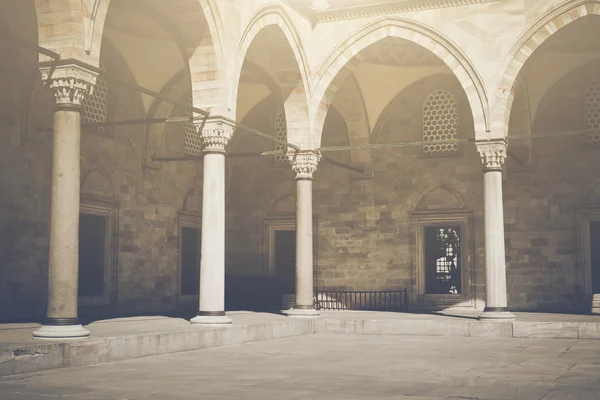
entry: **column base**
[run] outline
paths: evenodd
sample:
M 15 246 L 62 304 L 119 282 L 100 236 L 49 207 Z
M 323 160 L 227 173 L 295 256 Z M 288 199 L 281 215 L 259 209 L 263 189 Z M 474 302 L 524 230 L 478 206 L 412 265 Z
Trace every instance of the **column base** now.
M 54 340 L 59 339 L 85 339 L 90 337 L 90 331 L 84 328 L 80 323 L 76 325 L 43 325 L 37 330 L 33 332 L 33 338 L 40 339 Z
M 320 316 L 320 311 L 313 308 L 291 308 L 293 309 L 283 310 L 281 312 L 289 317 L 298 318 L 316 318 Z
M 233 323 L 232 319 L 226 316 L 225 312 L 206 312 L 200 311 L 196 317 L 192 318 L 190 322 L 192 326 L 204 327 L 209 326 L 225 326 Z
M 479 314 L 478 318 L 479 320 L 494 321 L 500 321 L 513 320 L 515 319 L 515 315 L 508 311 L 507 307 L 486 307 L 483 312 L 484 313 Z

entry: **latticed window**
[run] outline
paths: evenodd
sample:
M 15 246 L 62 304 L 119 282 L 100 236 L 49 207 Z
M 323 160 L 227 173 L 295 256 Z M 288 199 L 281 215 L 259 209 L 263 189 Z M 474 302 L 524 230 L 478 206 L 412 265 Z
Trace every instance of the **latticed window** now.
M 186 110 L 186 117 L 190 119 L 185 122 L 184 128 L 185 132 L 184 147 L 186 155 L 197 156 L 201 155 L 202 149 L 201 133 L 197 132 L 194 126 L 193 119 L 193 112 L 190 110 Z M 186 100 L 186 105 L 190 108 L 193 104 L 193 99 L 191 93 Z
M 275 137 L 280 140 L 287 141 L 287 125 L 286 120 L 285 113 L 283 109 L 279 109 L 275 117 Z M 285 152 L 282 154 L 277 154 L 275 157 L 276 162 L 281 162 L 279 163 L 287 162 L 287 158 L 285 154 L 287 148 L 284 144 L 274 143 L 274 150 L 279 151 Z
M 600 143 L 600 78 L 597 78 L 588 88 L 586 92 L 586 106 L 587 128 L 596 131 L 588 134 L 588 141 L 592 143 Z
M 425 227 L 425 262 L 426 294 L 462 294 L 462 289 L 460 243 L 460 226 L 432 226 L 430 227 Z
M 82 114 L 82 124 L 97 123 L 103 123 L 107 121 L 108 88 L 108 80 L 102 75 L 98 75 L 92 94 L 85 97 L 82 102 L 83 111 Z M 101 71 L 105 71 L 104 65 L 101 62 L 100 67 Z M 104 129 L 104 127 L 100 127 L 99 129 Z
M 457 102 L 454 96 L 443 90 L 437 90 L 430 95 L 425 101 L 423 105 L 423 141 L 428 143 L 423 146 L 424 153 L 429 155 L 459 151 L 458 143 L 435 143 L 442 141 L 454 140 L 458 139 L 458 109 Z

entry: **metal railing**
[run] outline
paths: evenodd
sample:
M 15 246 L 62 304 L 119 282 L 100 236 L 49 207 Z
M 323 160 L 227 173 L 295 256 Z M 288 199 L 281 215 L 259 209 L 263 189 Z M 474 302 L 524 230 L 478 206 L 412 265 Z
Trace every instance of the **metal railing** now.
M 406 310 L 407 306 L 407 289 L 392 291 L 324 291 L 316 293 L 315 304 L 315 308 L 319 310 L 360 310 L 383 311 L 397 311 Z

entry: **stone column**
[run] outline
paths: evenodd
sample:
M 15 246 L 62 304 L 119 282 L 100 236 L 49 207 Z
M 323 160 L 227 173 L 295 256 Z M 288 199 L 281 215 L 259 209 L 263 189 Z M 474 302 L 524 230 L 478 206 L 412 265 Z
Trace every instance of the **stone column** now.
M 233 126 L 221 119 L 214 119 L 206 123 L 202 132 L 200 132 L 204 146 L 203 181 L 202 227 L 201 246 L 201 260 L 199 290 L 199 308 L 198 315 L 191 320 L 192 325 L 205 326 L 231 324 L 232 320 L 225 315 L 225 307 L 225 159 L 226 147 L 233 134 Z
M 83 328 L 78 319 L 78 285 L 80 186 L 80 157 L 81 103 L 85 96 L 92 92 L 97 77 L 95 73 L 77 65 L 64 65 L 56 68 L 50 79 L 50 87 L 56 99 L 53 128 L 53 156 L 49 264 L 47 316 L 41 327 L 33 333 L 34 338 L 53 339 L 84 338 L 89 336 L 89 331 Z M 41 69 L 43 81 L 48 81 L 49 69 Z
M 507 152 L 507 143 L 502 140 L 477 143 L 477 148 L 480 154 L 484 170 L 484 203 L 485 225 L 485 250 L 486 272 L 486 306 L 483 313 L 478 317 L 482 319 L 499 320 L 511 319 L 515 316 L 508 311 L 507 304 L 504 224 L 503 209 L 502 171 Z
M 317 317 L 320 313 L 314 306 L 313 261 L 313 222 L 312 199 L 312 186 L 313 174 L 316 170 L 319 160 L 319 155 L 313 151 L 299 152 L 292 162 L 294 172 L 296 173 L 297 191 L 296 218 L 296 289 L 295 304 L 292 309 L 284 311 L 289 317 Z

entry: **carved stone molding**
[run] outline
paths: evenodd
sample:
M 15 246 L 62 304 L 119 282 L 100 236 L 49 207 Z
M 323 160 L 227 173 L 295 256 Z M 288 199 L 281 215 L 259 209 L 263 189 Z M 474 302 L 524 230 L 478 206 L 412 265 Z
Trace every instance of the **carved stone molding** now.
M 497 2 L 500 0 L 391 0 L 383 1 L 379 0 L 367 1 L 362 1 L 361 4 L 354 4 L 350 6 L 341 6 L 349 3 L 332 2 L 332 6 L 328 7 L 324 6 L 330 1 L 315 2 L 312 0 L 284 0 L 287 4 L 298 12 L 302 16 L 310 21 L 313 26 L 320 23 L 376 16 L 388 15 L 401 13 L 460 6 L 476 4 Z M 321 2 L 323 6 L 317 7 Z
M 292 166 L 293 170 L 296 174 L 296 179 L 312 179 L 314 173 L 317 169 L 318 163 L 320 160 L 320 154 L 312 151 L 300 151 L 292 160 Z
M 477 149 L 480 155 L 484 170 L 485 171 L 501 171 L 503 168 L 505 160 L 507 156 L 507 143 L 504 141 L 491 141 L 489 142 L 480 142 L 476 143 Z
M 203 152 L 225 152 L 225 149 L 230 140 L 233 135 L 234 130 L 234 126 L 225 120 L 216 118 L 206 122 L 201 132 L 198 132 L 201 136 L 202 142 L 204 147 Z M 198 131 L 201 127 L 201 124 L 196 124 L 194 128 Z
M 50 80 L 49 86 L 52 90 L 55 97 L 57 106 L 74 107 L 80 107 L 85 96 L 93 93 L 93 89 L 97 79 L 97 73 L 75 64 L 59 65 L 50 76 L 51 68 L 47 67 L 40 68 L 42 79 L 45 83 Z

